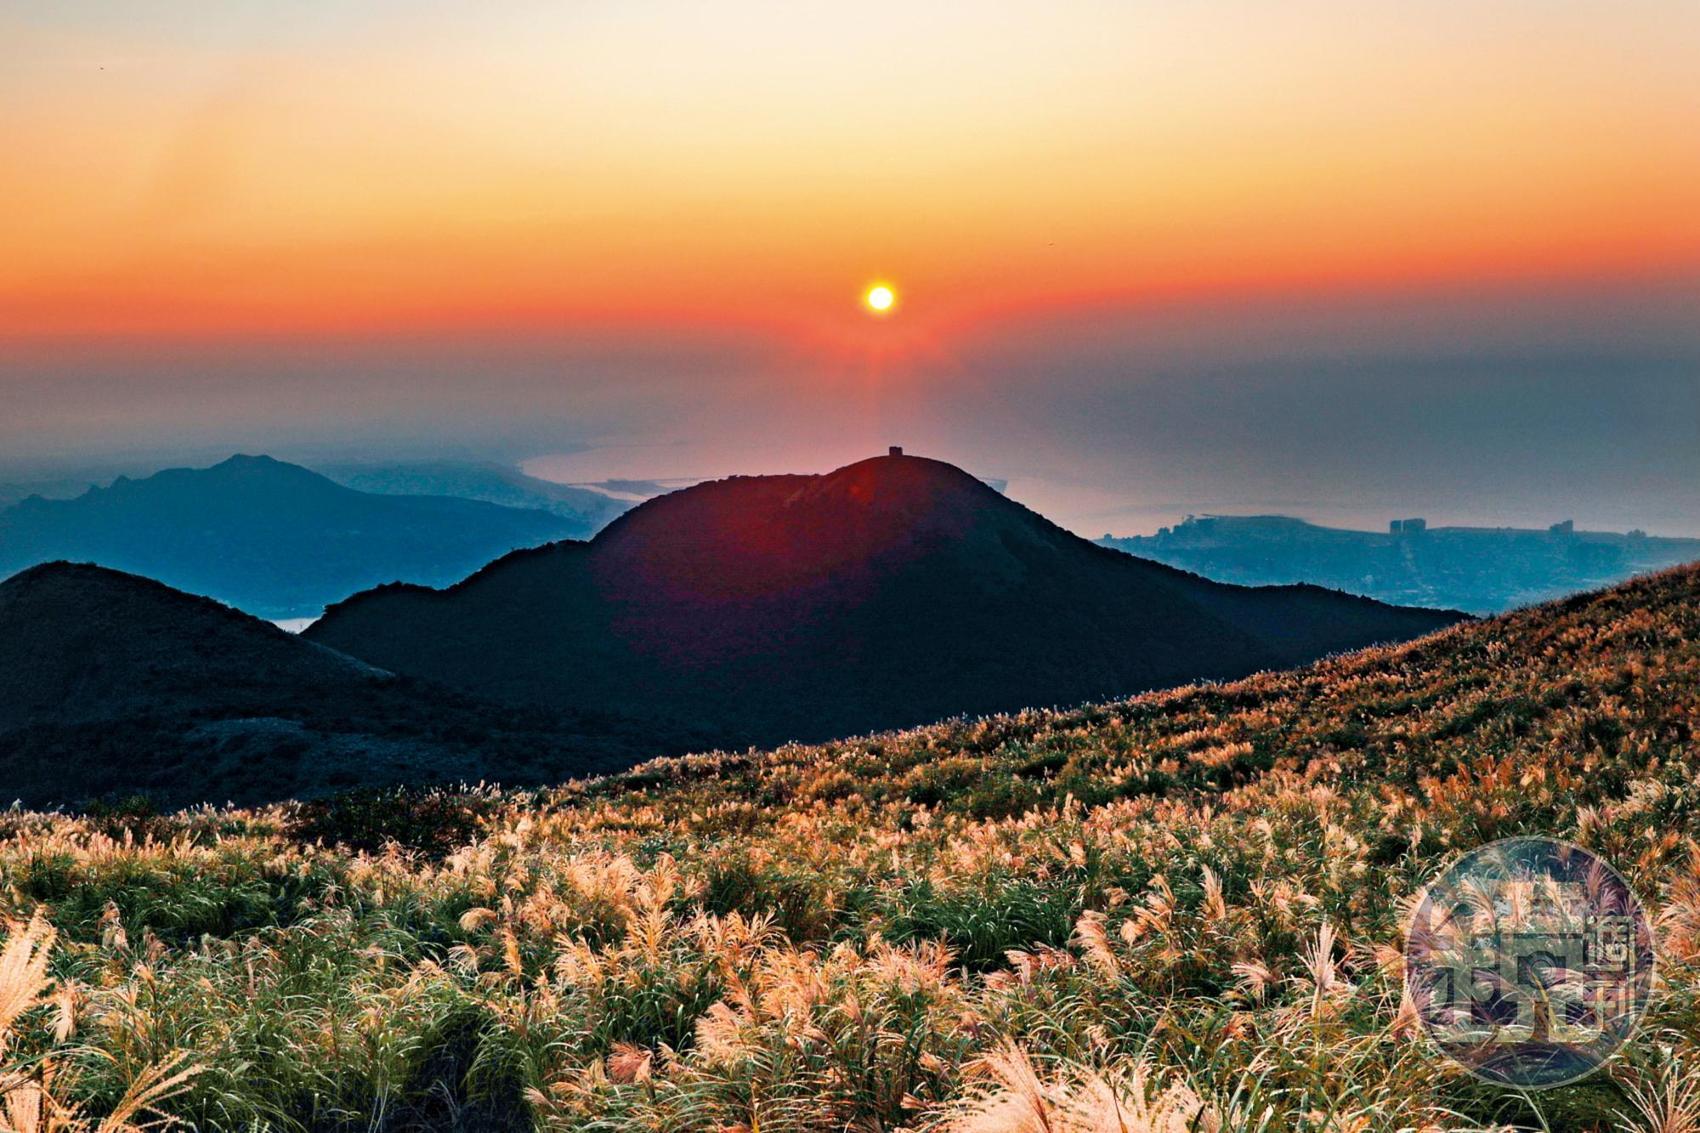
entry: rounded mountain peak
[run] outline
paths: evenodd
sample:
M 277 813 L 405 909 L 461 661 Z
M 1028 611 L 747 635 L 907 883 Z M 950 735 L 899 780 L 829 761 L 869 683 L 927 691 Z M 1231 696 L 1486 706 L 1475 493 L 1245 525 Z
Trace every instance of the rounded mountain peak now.
M 941 503 L 952 501 L 985 503 L 999 495 L 985 483 L 957 466 L 941 460 L 903 454 L 899 450 L 889 455 L 869 458 L 812 478 L 814 484 L 799 493 L 800 498 L 825 497 L 841 494 L 858 503 L 909 506 L 922 502 Z
M 272 479 L 283 481 L 295 481 L 330 482 L 319 474 L 304 467 L 263 454 L 235 454 L 204 470 L 207 476 L 221 478 Z
M 845 554 L 862 556 L 888 545 L 930 535 L 957 536 L 988 525 L 1053 526 L 956 465 L 929 458 L 896 454 L 865 459 L 822 474 L 736 476 L 706 482 L 647 501 L 614 522 L 592 542 L 605 555 L 686 545 L 699 555 L 712 546 L 745 557 L 830 562 Z
M 800 586 L 843 587 L 854 579 L 940 559 L 975 558 L 995 572 L 1012 547 L 1072 541 L 1073 537 L 952 464 L 922 457 L 892 455 L 860 461 L 823 474 L 735 477 L 703 483 L 647 502 L 614 522 L 591 543 L 593 563 L 616 587 L 707 600 L 788 593 Z

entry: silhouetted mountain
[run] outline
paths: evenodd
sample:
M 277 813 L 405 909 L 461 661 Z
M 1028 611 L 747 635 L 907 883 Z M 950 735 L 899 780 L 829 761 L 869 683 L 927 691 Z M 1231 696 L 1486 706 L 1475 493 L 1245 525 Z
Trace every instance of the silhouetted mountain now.
M 1387 532 L 1333 529 L 1282 516 L 1189 516 L 1186 521 L 1153 535 L 1118 538 L 1106 535 L 1099 543 L 1220 580 L 1251 585 L 1309 582 L 1396 603 L 1460 609 L 1487 615 L 1619 582 L 1636 575 L 1700 559 L 1700 539 L 1659 538 L 1638 531 L 1625 534 L 1576 530 L 1568 521 L 1540 531 L 1505 528 L 1429 527 L 1421 519 L 1396 521 Z
M 490 706 L 455 692 L 388 674 L 221 604 L 177 591 L 153 581 L 91 565 L 55 563 L 31 568 L 0 584 L 0 798 L 37 804 L 72 803 L 112 793 L 145 792 L 168 804 L 305 797 L 347 787 L 442 781 L 542 782 L 621 767 L 642 756 L 699 744 L 702 737 L 666 736 L 648 725 L 640 736 L 629 721 Z
M 386 586 L 334 606 L 308 633 L 313 639 L 391 669 L 522 702 L 607 710 L 709 724 L 751 742 L 816 738 L 916 723 L 950 715 L 1064 703 L 1295 664 L 1332 651 L 1421 634 L 1457 620 L 1460 615 L 1395 608 L 1308 586 L 1257 590 L 1222 585 L 1094 545 L 1059 528 L 955 467 L 929 459 L 895 456 L 863 461 L 825 475 L 741 477 L 706 483 L 647 502 L 618 519 L 589 543 L 563 543 L 510 555 L 443 592 L 414 586 Z
M 8 508 L 26 499 L 36 496 L 51 499 L 67 499 L 83 494 L 97 483 L 94 476 L 79 476 L 47 478 L 36 476 L 26 480 L 0 482 L 0 509 Z
M 435 495 L 478 500 L 510 507 L 547 511 L 566 521 L 566 528 L 558 538 L 588 538 L 633 504 L 596 490 L 538 479 L 497 463 L 437 461 L 431 462 L 346 464 L 323 467 L 319 470 L 337 482 L 363 492 L 391 495 Z
M 217 598 L 258 615 L 275 618 L 316 616 L 326 604 L 364 587 L 396 579 L 444 585 L 507 551 L 564 537 L 576 528 L 571 522 L 547 513 L 446 497 L 376 495 L 352 490 L 304 468 L 261 456 L 235 456 L 207 470 L 172 469 L 138 480 L 123 478 L 70 500 L 28 499 L 0 513 L 0 577 L 33 564 L 61 559 L 87 561 L 156 578 L 180 589 Z

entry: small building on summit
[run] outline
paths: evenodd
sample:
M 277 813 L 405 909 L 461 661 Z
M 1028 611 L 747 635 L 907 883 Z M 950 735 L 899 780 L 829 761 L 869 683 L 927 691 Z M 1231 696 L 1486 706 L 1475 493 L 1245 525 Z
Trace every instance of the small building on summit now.
M 888 455 L 892 457 L 901 457 L 904 453 L 902 447 L 894 445 L 889 447 L 888 451 Z

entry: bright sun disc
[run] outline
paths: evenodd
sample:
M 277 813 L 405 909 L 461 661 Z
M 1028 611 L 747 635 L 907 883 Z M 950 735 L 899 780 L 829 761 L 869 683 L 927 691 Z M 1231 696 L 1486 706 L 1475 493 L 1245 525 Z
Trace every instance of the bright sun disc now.
M 893 288 L 889 285 L 881 283 L 870 286 L 866 292 L 863 300 L 866 307 L 871 311 L 877 314 L 884 314 L 890 312 L 896 304 L 896 294 Z

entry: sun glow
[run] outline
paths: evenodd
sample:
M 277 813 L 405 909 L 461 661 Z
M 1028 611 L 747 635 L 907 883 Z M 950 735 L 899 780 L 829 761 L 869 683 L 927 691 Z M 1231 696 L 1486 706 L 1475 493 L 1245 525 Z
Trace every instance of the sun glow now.
M 864 307 L 877 316 L 884 316 L 894 312 L 897 301 L 896 292 L 892 285 L 885 283 L 876 283 L 869 286 L 863 296 Z
M 390 35 L 381 3 L 286 7 L 176 0 L 146 20 L 116 4 L 0 5 L 0 152 L 28 154 L 0 184 L 0 339 L 157 334 L 209 338 L 563 327 L 718 325 L 889 338 L 919 322 L 956 332 L 1028 311 L 1405 287 L 1472 288 L 1496 281 L 1688 280 L 1700 266 L 1700 109 L 1692 65 L 1700 8 L 1690 0 L 1558 5 L 1492 0 L 1470 5 L 1194 3 L 1103 6 L 1079 0 L 774 5 L 741 0 L 620 5 L 434 4 L 407 36 Z

